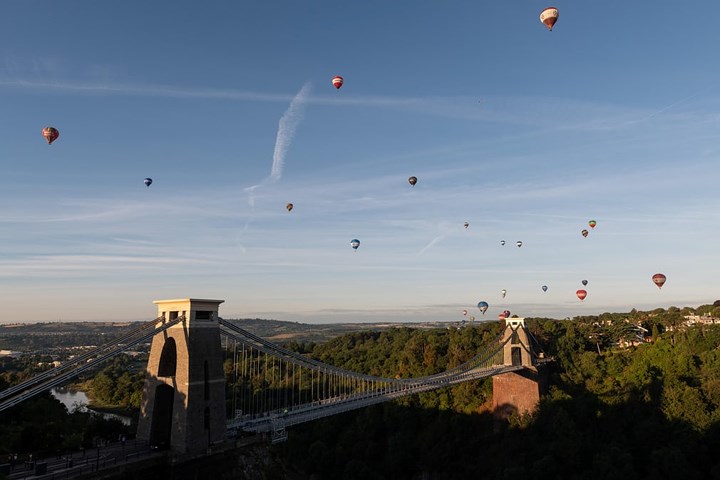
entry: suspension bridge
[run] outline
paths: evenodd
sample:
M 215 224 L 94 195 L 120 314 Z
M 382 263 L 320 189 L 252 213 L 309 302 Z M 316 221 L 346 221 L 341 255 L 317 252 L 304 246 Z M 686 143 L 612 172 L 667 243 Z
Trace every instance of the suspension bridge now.
M 507 319 L 498 340 L 466 362 L 440 373 L 418 378 L 385 378 L 358 373 L 326 364 L 268 341 L 219 316 L 220 300 L 196 299 L 158 300 L 158 317 L 107 343 L 0 393 L 0 411 L 10 408 L 36 395 L 68 382 L 79 375 L 138 345 L 152 340 L 137 436 L 153 445 L 168 447 L 177 452 L 203 452 L 211 446 L 246 433 L 266 433 L 275 443 L 287 438 L 287 427 L 410 395 L 493 376 L 493 406 L 498 412 L 527 411 L 534 409 L 542 387 L 538 371 L 545 361 L 537 343 L 519 318 Z M 233 379 L 226 387 L 226 377 Z

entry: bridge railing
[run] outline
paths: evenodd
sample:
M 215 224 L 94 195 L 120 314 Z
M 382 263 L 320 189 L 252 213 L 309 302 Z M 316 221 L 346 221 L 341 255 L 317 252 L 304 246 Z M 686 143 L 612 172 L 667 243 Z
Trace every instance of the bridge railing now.
M 229 421 L 228 428 L 260 432 L 268 432 L 272 430 L 272 419 L 283 418 L 283 425 L 290 425 L 341 412 L 346 411 L 389 400 L 462 382 L 486 377 L 506 372 L 520 370 L 523 366 L 504 365 L 504 346 L 513 339 L 509 336 L 501 343 L 495 343 L 493 347 L 488 347 L 470 360 L 446 371 L 423 377 L 403 379 L 370 376 L 353 372 L 329 365 L 288 350 L 266 341 L 228 322 L 223 321 L 224 330 L 233 338 L 248 346 L 269 355 L 277 356 L 306 368 L 314 369 L 323 373 L 341 376 L 343 380 L 357 381 L 349 391 L 331 392 L 329 396 L 322 398 L 315 398 L 311 395 L 312 400 L 304 403 L 292 404 L 284 408 L 271 408 L 265 411 L 246 414 Z

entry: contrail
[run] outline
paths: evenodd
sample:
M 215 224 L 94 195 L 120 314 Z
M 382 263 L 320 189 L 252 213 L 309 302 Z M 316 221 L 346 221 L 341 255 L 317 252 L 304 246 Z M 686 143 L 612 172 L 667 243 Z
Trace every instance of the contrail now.
M 309 97 L 311 86 L 311 82 L 306 82 L 290 103 L 288 108 L 280 119 L 276 139 L 271 170 L 270 175 L 259 184 L 248 187 L 244 189 L 248 194 L 248 199 L 250 206 L 254 206 L 254 193 L 257 188 L 263 185 L 277 182 L 282 176 L 285 163 L 285 158 L 296 132 L 297 128 L 303 117 L 305 106 Z
M 457 228 L 451 226 L 446 222 L 441 222 L 437 227 L 441 233 L 430 241 L 430 242 L 415 255 L 418 256 L 422 256 L 425 252 L 433 247 L 438 243 L 442 241 L 448 237 L 457 233 Z
M 446 238 L 446 234 L 444 234 L 436 237 L 427 245 L 422 249 L 418 252 L 416 256 L 420 256 L 422 255 L 429 249 L 442 240 Z
M 303 119 L 304 109 L 310 90 L 311 85 L 308 81 L 293 99 L 290 104 L 287 110 L 280 119 L 279 124 L 273 158 L 273 163 L 269 180 L 273 182 L 279 180 L 282 175 L 286 153 L 294 137 L 299 122 Z
M 697 92 L 691 95 L 684 98 L 678 100 L 642 118 L 632 121 L 625 123 L 630 124 L 634 124 L 643 122 L 651 119 L 678 105 L 686 102 L 708 91 L 712 87 L 708 87 Z

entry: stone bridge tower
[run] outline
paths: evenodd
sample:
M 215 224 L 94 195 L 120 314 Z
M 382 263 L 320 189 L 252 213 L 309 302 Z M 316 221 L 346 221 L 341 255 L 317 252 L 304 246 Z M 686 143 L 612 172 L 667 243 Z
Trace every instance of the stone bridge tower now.
M 224 440 L 226 429 L 225 390 L 222 349 L 221 351 L 218 309 L 223 300 L 193 299 L 155 300 L 162 323 L 180 317 L 184 320 L 153 337 L 146 373 L 146 378 L 137 433 L 138 438 L 149 441 L 151 445 L 170 448 L 176 452 L 205 452 L 211 444 Z
M 520 370 L 493 376 L 493 410 L 496 418 L 506 418 L 513 414 L 521 414 L 529 413 L 535 410 L 545 386 L 545 371 L 539 367 L 523 318 L 507 318 L 505 322 L 505 328 L 501 343 L 506 342 L 504 346 L 504 365 L 525 367 Z

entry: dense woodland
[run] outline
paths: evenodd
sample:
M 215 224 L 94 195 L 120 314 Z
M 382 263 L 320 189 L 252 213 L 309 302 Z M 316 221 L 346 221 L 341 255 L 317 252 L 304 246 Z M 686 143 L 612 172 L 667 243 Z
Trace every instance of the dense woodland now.
M 497 423 L 489 410 L 493 381 L 488 379 L 433 391 L 291 428 L 288 442 L 273 447 L 284 462 L 283 470 L 293 469 L 298 475 L 320 479 L 354 478 L 439 479 L 511 478 L 520 475 L 552 479 L 720 478 L 720 458 L 715 454 L 720 447 L 720 325 L 683 326 L 684 315 L 699 314 L 720 317 L 720 304 L 682 310 L 675 308 L 575 318 L 571 320 L 525 319 L 530 330 L 554 361 L 550 367 L 550 388 L 534 414 Z M 487 322 L 461 328 L 425 329 L 398 328 L 347 334 L 322 344 L 290 342 L 287 347 L 349 370 L 381 376 L 415 377 L 436 373 L 466 361 L 498 338 L 499 322 Z M 61 405 L 48 397 L 42 397 L 0 414 L 0 453 L 42 451 L 91 443 L 94 437 L 116 437 L 118 427 L 79 413 L 67 414 Z M 93 395 L 115 405 L 136 405 L 142 383 L 138 374 L 131 374 L 121 358 L 93 378 Z M 0 390 L 37 371 L 35 364 L 21 365 L 22 360 L 5 360 L 0 365 Z M 621 340 L 633 334 L 631 323 L 642 325 L 652 341 L 631 347 L 619 347 Z
M 100 416 L 76 410 L 68 412 L 65 406 L 47 392 L 0 413 L 0 464 L 11 453 L 17 453 L 21 462 L 32 453 L 36 459 L 61 453 L 91 448 L 99 442 L 114 440 L 120 435 L 132 436 L 132 428 L 127 427 L 117 420 L 108 420 Z M 49 368 L 48 357 L 27 355 L 19 359 L 7 358 L 0 359 L 0 391 L 34 376 Z M 114 361 L 96 376 L 102 379 L 105 375 L 116 375 L 112 372 L 124 371 L 116 377 L 121 379 L 125 375 L 137 376 L 128 372 L 129 357 L 117 357 Z M 122 382 L 114 382 L 112 396 L 134 398 L 137 393 L 124 391 L 126 387 Z M 142 383 L 132 383 L 130 389 L 136 392 Z
M 720 478 L 720 459 L 716 454 L 720 446 L 720 325 L 682 327 L 684 314 L 707 313 L 720 317 L 717 306 L 706 305 L 692 311 L 675 309 L 581 317 L 569 321 L 526 319 L 530 329 L 556 361 L 551 365 L 551 388 L 533 415 L 496 424 L 485 403 L 491 396 L 491 380 L 472 382 L 341 415 L 294 428 L 287 443 L 280 446 L 289 462 L 304 472 L 325 479 L 435 478 L 442 479 L 513 478 L 520 475 L 551 479 Z M 425 375 L 441 365 L 451 366 L 496 333 L 496 323 L 484 328 L 439 331 L 396 331 L 348 335 L 314 348 L 313 355 L 327 362 L 373 374 Z M 629 348 L 618 348 L 618 341 L 628 334 L 628 319 L 654 333 L 653 342 Z

